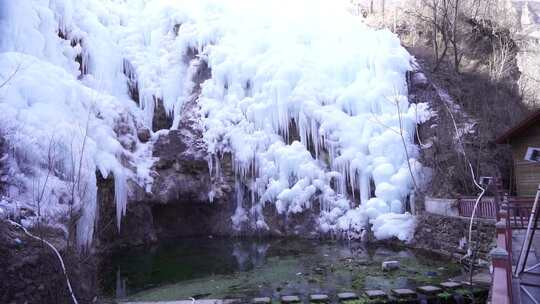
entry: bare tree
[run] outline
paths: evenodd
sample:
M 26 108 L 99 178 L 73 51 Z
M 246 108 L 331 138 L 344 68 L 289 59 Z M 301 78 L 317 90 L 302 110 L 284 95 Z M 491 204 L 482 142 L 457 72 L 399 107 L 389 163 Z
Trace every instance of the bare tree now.
M 419 20 L 421 25 L 429 32 L 434 54 L 435 64 L 433 70 L 435 71 L 439 69 L 440 65 L 446 57 L 451 43 L 451 29 L 449 4 L 451 0 L 421 0 L 419 5 L 413 10 L 408 13 Z
M 460 36 L 458 33 L 458 19 L 460 4 L 460 0 L 450 0 L 449 2 L 453 1 L 453 5 L 450 6 L 452 18 L 451 17 L 450 31 L 451 29 L 450 42 L 452 43 L 454 58 L 454 65 L 455 71 L 459 73 L 460 69 L 461 55 L 460 46 L 459 48 L 460 42 Z
M 73 142 L 75 138 L 75 135 L 72 139 L 70 145 L 70 164 L 68 180 L 70 191 L 68 227 L 70 235 L 67 240 L 69 248 L 70 241 L 73 237 L 76 229 L 76 224 L 80 217 L 79 213 L 74 211 L 74 206 L 81 206 L 82 210 L 87 194 L 87 184 L 82 181 L 86 180 L 84 175 L 83 177 L 83 166 L 87 140 L 91 115 L 91 108 L 88 112 L 87 120 L 84 128 L 81 133 L 82 135 L 82 143 L 79 150 L 75 149 Z
M 499 81 L 503 79 L 512 69 L 513 54 L 512 53 L 512 45 L 510 41 L 499 35 L 496 40 L 494 48 L 488 62 L 489 73 L 490 77 L 493 81 Z
M 409 0 L 407 16 L 415 20 L 408 23 L 415 23 L 415 27 L 421 28 L 428 34 L 434 55 L 434 71 L 438 70 L 441 64 L 446 60 L 452 64 L 455 71 L 459 74 L 464 53 L 465 37 L 473 37 L 474 33 L 469 32 L 471 25 L 473 29 L 480 27 L 482 31 L 493 31 L 482 33 L 488 36 L 494 36 L 498 33 L 516 28 L 517 20 L 514 12 L 506 0 Z

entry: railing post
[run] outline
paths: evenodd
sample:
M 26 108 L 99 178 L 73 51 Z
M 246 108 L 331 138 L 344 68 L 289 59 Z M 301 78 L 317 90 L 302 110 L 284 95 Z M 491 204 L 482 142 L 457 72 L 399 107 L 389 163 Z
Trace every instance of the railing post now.
M 508 206 L 506 202 L 504 202 L 500 205 L 502 210 L 499 211 L 500 219 L 501 220 L 498 220 L 503 222 L 505 226 L 505 230 L 504 230 L 506 241 L 505 240 L 507 250 L 511 251 L 512 249 L 512 233 L 511 224 L 508 211 L 507 210 L 507 206 Z
M 503 235 L 505 240 L 504 244 L 500 244 L 497 242 L 497 246 L 502 247 L 502 248 L 507 247 L 507 243 L 506 241 L 507 237 L 506 230 L 507 227 L 506 220 L 502 219 L 498 221 L 495 226 L 496 228 L 496 237 L 497 241 L 498 241 L 500 236 Z
M 508 252 L 504 248 L 498 247 L 491 250 L 490 255 L 492 260 L 493 272 L 492 295 L 493 303 L 508 304 L 512 303 L 512 268 Z
M 462 207 L 461 196 L 459 193 L 457 196 L 456 203 L 457 201 L 458 215 L 460 216 L 464 216 L 463 214 Z
M 498 215 L 501 204 L 500 197 L 496 192 L 496 194 L 494 198 L 494 205 L 495 217 L 498 222 L 500 220 L 499 213 Z
M 508 211 L 508 203 L 506 199 L 504 199 L 498 204 L 497 215 L 496 217 L 498 222 L 501 218 L 502 217 L 500 213 L 502 212 L 500 211 Z

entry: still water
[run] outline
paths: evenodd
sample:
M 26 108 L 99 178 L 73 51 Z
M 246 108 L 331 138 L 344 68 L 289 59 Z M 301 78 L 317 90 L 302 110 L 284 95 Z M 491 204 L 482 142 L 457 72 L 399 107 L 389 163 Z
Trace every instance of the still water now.
M 175 300 L 192 298 L 243 298 L 255 296 L 265 296 L 276 297 L 286 294 L 306 295 L 310 293 L 323 292 L 334 294 L 341 291 L 358 291 L 365 289 L 413 288 L 423 284 L 434 284 L 461 274 L 460 268 L 444 258 L 400 247 L 378 246 L 367 246 L 357 243 L 320 241 L 299 239 L 247 240 L 216 238 L 192 238 L 168 240 L 149 248 L 132 249 L 113 255 L 102 267 L 100 282 L 104 297 L 111 299 L 154 300 Z M 389 272 L 382 271 L 381 262 L 395 260 L 400 262 L 400 269 Z

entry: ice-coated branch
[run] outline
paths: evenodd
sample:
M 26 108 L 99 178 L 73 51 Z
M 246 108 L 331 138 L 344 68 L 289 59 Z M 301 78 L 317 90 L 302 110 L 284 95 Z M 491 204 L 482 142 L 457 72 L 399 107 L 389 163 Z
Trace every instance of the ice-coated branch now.
M 20 70 L 21 64 L 18 64 L 13 72 L 0 84 L 0 88 L 2 88 L 8 84 L 16 75 Z

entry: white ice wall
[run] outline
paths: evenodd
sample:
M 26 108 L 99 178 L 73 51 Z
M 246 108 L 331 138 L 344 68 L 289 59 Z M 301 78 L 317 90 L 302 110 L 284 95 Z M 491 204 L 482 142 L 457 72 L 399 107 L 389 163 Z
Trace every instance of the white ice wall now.
M 239 186 L 250 200 L 240 200 L 232 220 L 237 226 L 248 225 L 257 229 L 268 229 L 261 209 L 267 204 L 274 204 L 279 213 L 296 213 L 321 205 L 320 228 L 322 232 L 360 231 L 371 220 L 380 237 L 396 236 L 406 239 L 403 229 L 412 227 L 411 215 L 383 216 L 404 213 L 403 203 L 413 188 L 412 176 L 421 171 L 413 138 L 417 118 L 425 118 L 428 113 L 424 105 L 408 105 L 405 78 L 411 58 L 391 32 L 371 30 L 347 12 L 348 1 L 182 1 L 148 0 L 121 1 L 105 0 L 1 0 L 0 21 L 0 79 L 6 80 L 17 67 L 21 69 L 9 84 L 1 89 L 2 129 L 7 130 L 8 138 L 24 157 L 18 160 L 28 168 L 19 168 L 21 184 L 16 195 L 20 201 L 33 202 L 32 183 L 47 174 L 47 138 L 55 137 L 61 147 L 58 158 L 65 161 L 76 151 L 86 142 L 84 157 L 85 180 L 91 193 L 77 204 L 85 214 L 82 235 L 90 236 L 95 213 L 95 169 L 120 176 L 116 186 L 118 222 L 125 212 L 127 179 L 148 183 L 151 162 L 148 148 L 137 142 L 137 151 L 126 151 L 114 129 L 121 121 L 133 128 L 142 125 L 151 126 L 155 98 L 163 100 L 166 110 L 177 116 L 184 100 L 191 94 L 193 69 L 184 59 L 188 48 L 198 49 L 198 59 L 207 61 L 213 76 L 202 85 L 199 101 L 205 140 L 214 159 L 225 153 L 232 153 Z M 52 218 L 59 217 L 66 209 L 55 195 L 66 186 L 67 163 L 55 175 L 47 192 Z M 129 98 L 124 70 L 126 60 L 129 64 L 128 74 L 137 81 L 140 91 L 140 108 Z M 136 172 L 126 171 L 120 158 L 142 166 Z M 299 139 L 292 142 L 289 125 L 294 121 L 299 132 Z M 83 58 L 85 75 L 80 74 L 76 56 Z M 68 41 L 57 37 L 60 29 Z M 88 142 L 83 133 L 89 124 Z

